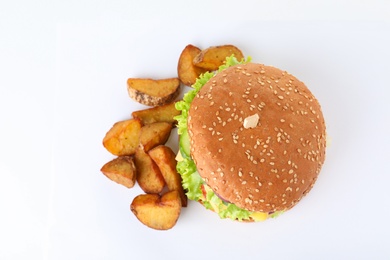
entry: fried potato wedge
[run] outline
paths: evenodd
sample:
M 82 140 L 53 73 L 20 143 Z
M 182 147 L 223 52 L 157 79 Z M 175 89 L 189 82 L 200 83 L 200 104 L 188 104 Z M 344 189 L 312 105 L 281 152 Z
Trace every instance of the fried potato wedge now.
M 182 179 L 179 173 L 177 172 L 176 167 L 177 162 L 175 158 L 176 156 L 170 147 L 164 145 L 160 145 L 148 151 L 150 156 L 159 168 L 163 176 L 168 188 L 168 190 L 172 191 L 174 190 L 178 191 L 181 199 L 181 203 L 183 207 L 187 207 L 187 198 L 185 194 L 184 190 L 182 186 Z
M 140 131 L 139 142 L 140 147 L 146 152 L 155 147 L 162 144 L 165 144 L 169 137 L 171 133 L 172 128 L 172 124 L 171 123 L 163 122 L 158 122 L 150 124 L 149 124 L 142 127 Z
M 196 79 L 203 73 L 207 71 L 207 69 L 204 69 L 200 67 L 195 66 L 193 63 L 194 58 L 201 52 L 201 49 L 193 45 L 189 44 L 183 50 L 179 58 L 177 72 L 178 70 L 178 76 L 181 81 L 184 85 L 190 86 L 195 83 Z
M 234 45 L 222 45 L 218 46 L 212 46 L 203 50 L 194 58 L 193 63 L 196 66 L 208 70 L 212 71 L 217 70 L 219 66 L 223 64 L 227 57 L 231 56 L 233 54 L 240 62 L 244 57 L 242 51 Z
M 157 106 L 166 104 L 172 102 L 178 95 L 180 91 L 180 80 L 177 78 L 159 79 L 159 80 L 144 78 L 129 78 L 127 81 L 127 88 L 129 96 L 138 102 L 145 105 L 150 106 Z
M 181 211 L 181 201 L 179 193 L 176 191 L 170 191 L 161 196 L 157 194 L 142 194 L 135 197 L 132 202 L 130 206 L 130 210 L 132 211 L 139 221 L 148 227 L 158 230 L 166 230 L 170 229 L 175 226 L 180 215 Z
M 136 180 L 136 167 L 132 156 L 120 156 L 108 162 L 101 168 L 101 172 L 107 177 L 111 180 L 128 188 L 132 188 L 135 184 Z
M 154 193 L 156 194 L 162 192 L 165 185 L 165 181 L 158 167 L 148 154 L 142 149 L 137 149 L 134 157 L 135 161 L 135 165 L 137 170 L 137 181 L 142 190 L 146 193 Z
M 135 152 L 139 144 L 139 138 L 141 130 L 142 125 L 140 119 L 131 119 L 127 120 L 121 121 L 115 123 L 109 131 L 108 131 L 103 139 L 103 145 L 108 151 L 114 155 L 120 156 L 127 155 L 133 155 Z
M 143 124 L 145 125 L 157 122 L 165 122 L 174 124 L 176 121 L 174 118 L 175 116 L 180 115 L 180 111 L 175 108 L 175 102 L 171 102 L 173 103 L 165 104 L 167 105 L 158 106 L 147 109 L 140 110 L 132 112 L 132 117 L 135 118 L 140 119 Z

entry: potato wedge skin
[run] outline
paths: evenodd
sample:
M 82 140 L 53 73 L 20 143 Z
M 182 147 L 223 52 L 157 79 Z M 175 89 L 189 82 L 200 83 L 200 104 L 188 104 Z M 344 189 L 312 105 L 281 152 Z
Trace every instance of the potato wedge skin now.
M 127 120 L 121 121 L 115 123 L 107 133 L 103 139 L 103 145 L 108 151 L 114 155 L 118 156 L 129 155 L 133 155 L 138 147 L 139 141 L 139 137 L 142 125 L 140 119 L 131 119 Z
M 142 104 L 149 106 L 158 106 L 166 104 L 172 102 L 177 97 L 180 92 L 180 79 L 176 78 L 158 79 L 158 80 L 147 78 L 129 78 L 127 82 L 127 88 L 129 96 L 133 99 Z
M 142 124 L 145 125 L 157 122 L 165 122 L 174 124 L 177 122 L 174 118 L 175 116 L 180 115 L 180 111 L 175 108 L 175 102 L 171 102 L 171 103 L 165 105 L 153 107 L 152 108 L 140 110 L 132 112 L 132 117 L 141 120 Z
M 193 62 L 194 58 L 201 52 L 201 49 L 193 45 L 189 44 L 183 49 L 183 50 L 179 58 L 177 72 L 178 70 L 178 76 L 181 81 L 184 85 L 190 86 L 194 84 L 197 78 L 203 73 L 207 71 L 207 70 L 200 67 L 195 66 Z
M 134 158 L 135 164 L 137 171 L 137 181 L 142 190 L 146 193 L 153 193 L 157 194 L 162 192 L 165 185 L 165 181 L 158 167 L 148 154 L 142 149 L 137 149 Z
M 147 152 L 148 151 L 153 148 L 159 145 L 164 144 L 168 139 L 171 133 L 172 128 L 172 124 L 165 122 L 157 122 L 155 123 L 149 124 L 142 127 L 140 131 L 139 140 L 139 144 L 142 149 Z
M 179 193 L 183 207 L 187 207 L 187 198 L 185 194 L 184 190 L 182 186 L 182 179 L 180 175 L 176 169 L 177 162 L 175 158 L 176 154 L 172 150 L 170 147 L 163 145 L 159 145 L 148 152 L 150 156 L 159 168 L 163 176 L 169 190 L 177 190 Z
M 237 47 L 233 45 L 220 45 L 218 46 L 212 46 L 203 50 L 194 58 L 193 62 L 195 66 L 208 70 L 212 71 L 217 70 L 219 66 L 223 64 L 227 57 L 231 56 L 233 54 L 240 62 L 244 57 L 242 51 Z
M 137 172 L 133 157 L 131 156 L 120 156 L 102 165 L 101 172 L 107 177 L 111 180 L 128 188 L 131 188 L 135 185 Z
M 148 227 L 158 230 L 166 230 L 170 229 L 175 226 L 180 215 L 182 206 L 180 196 L 177 191 L 170 191 L 161 196 L 157 194 L 142 194 L 135 197 L 132 202 L 130 206 L 130 210 L 132 211 L 139 221 Z

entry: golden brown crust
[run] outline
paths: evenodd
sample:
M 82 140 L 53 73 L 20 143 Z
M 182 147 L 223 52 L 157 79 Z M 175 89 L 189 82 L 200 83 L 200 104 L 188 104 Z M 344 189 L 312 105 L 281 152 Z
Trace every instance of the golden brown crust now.
M 161 79 L 157 80 L 148 78 L 129 78 L 127 81 L 127 88 L 129 96 L 133 99 L 142 104 L 149 106 L 161 106 L 173 102 L 175 98 L 179 95 L 180 91 L 180 80 L 177 78 L 173 78 Z
M 157 122 L 166 122 L 174 124 L 173 126 L 175 126 L 176 121 L 174 117 L 180 114 L 180 111 L 175 108 L 175 102 L 172 102 L 167 104 L 146 109 L 137 110 L 132 112 L 132 117 L 141 120 L 142 124 L 145 125 Z
M 200 174 L 206 182 L 220 197 L 242 208 L 252 211 L 272 212 L 291 208 L 310 190 L 317 178 L 325 158 L 325 124 L 319 103 L 303 83 L 291 75 L 276 68 L 259 64 L 251 63 L 232 67 L 218 74 L 204 86 L 193 101 L 189 112 L 188 125 L 191 143 L 191 153 Z M 244 119 L 255 114 L 259 116 L 257 127 L 245 129 L 243 125 Z
M 195 83 L 197 78 L 203 73 L 207 71 L 208 70 L 195 66 L 193 63 L 194 58 L 201 52 L 201 49 L 193 45 L 189 44 L 184 49 L 181 54 L 179 58 L 177 70 L 178 72 L 178 76 L 181 81 L 184 85 L 190 86 L 194 84 Z

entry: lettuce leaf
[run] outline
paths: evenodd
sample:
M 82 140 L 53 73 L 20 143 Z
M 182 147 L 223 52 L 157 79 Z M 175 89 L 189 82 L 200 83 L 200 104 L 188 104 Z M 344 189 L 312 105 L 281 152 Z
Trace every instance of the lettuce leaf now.
M 207 193 L 206 197 L 208 201 L 211 208 L 212 209 L 218 214 L 220 218 L 225 219 L 223 218 L 228 218 L 241 221 L 247 219 L 249 219 L 251 212 L 248 211 L 244 209 L 240 208 L 234 204 L 225 202 L 223 201 L 210 189 Z
M 198 173 L 194 161 L 188 158 L 184 158 L 183 160 L 178 162 L 177 165 L 177 169 L 180 174 L 181 174 L 183 187 L 187 192 L 186 193 L 188 198 L 192 200 L 196 200 L 197 201 L 201 199 L 202 195 L 201 186 L 204 182 Z

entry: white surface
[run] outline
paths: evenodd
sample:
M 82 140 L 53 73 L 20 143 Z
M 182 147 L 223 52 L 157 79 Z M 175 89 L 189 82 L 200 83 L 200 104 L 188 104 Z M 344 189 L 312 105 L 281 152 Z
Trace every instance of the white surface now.
M 387 240 L 389 232 L 390 205 L 387 200 L 390 175 L 388 164 L 390 155 L 387 148 L 390 144 L 389 132 L 390 106 L 387 99 L 389 92 L 388 76 L 390 53 L 389 5 L 383 1 L 332 1 L 326 1 L 310 4 L 305 1 L 279 1 L 244 1 L 242 11 L 233 10 L 228 2 L 214 2 L 204 9 L 201 1 L 187 5 L 164 2 L 171 12 L 167 15 L 160 3 L 120 1 L 114 3 L 79 1 L 51 4 L 44 2 L 14 2 L 0 5 L 0 17 L 0 111 L 2 144 L 0 148 L 0 206 L 0 259 L 121 259 L 182 258 L 193 259 L 210 256 L 230 259 L 234 258 L 261 257 L 304 259 L 386 259 L 390 257 Z M 159 232 L 147 228 L 138 222 L 129 210 L 129 204 L 140 189 L 128 190 L 109 181 L 99 171 L 101 165 L 113 157 L 100 145 L 104 134 L 114 122 L 128 117 L 133 109 L 142 107 L 126 97 L 126 78 L 134 76 L 166 77 L 175 75 L 178 56 L 188 42 L 204 47 L 216 44 L 235 43 L 255 61 L 277 66 L 294 74 L 308 85 L 322 104 L 332 142 L 328 150 L 326 163 L 316 185 L 310 194 L 292 210 L 275 220 L 253 224 L 244 224 L 223 220 L 194 202 L 184 209 L 177 225 L 169 232 Z M 212 16 L 215 21 L 197 24 L 190 19 L 201 13 Z M 226 22 L 215 22 L 223 16 Z M 214 7 L 220 7 L 223 11 L 216 12 Z M 168 16 L 171 22 L 161 21 Z M 185 12 L 186 6 L 194 12 Z M 174 21 L 179 17 L 186 21 Z

